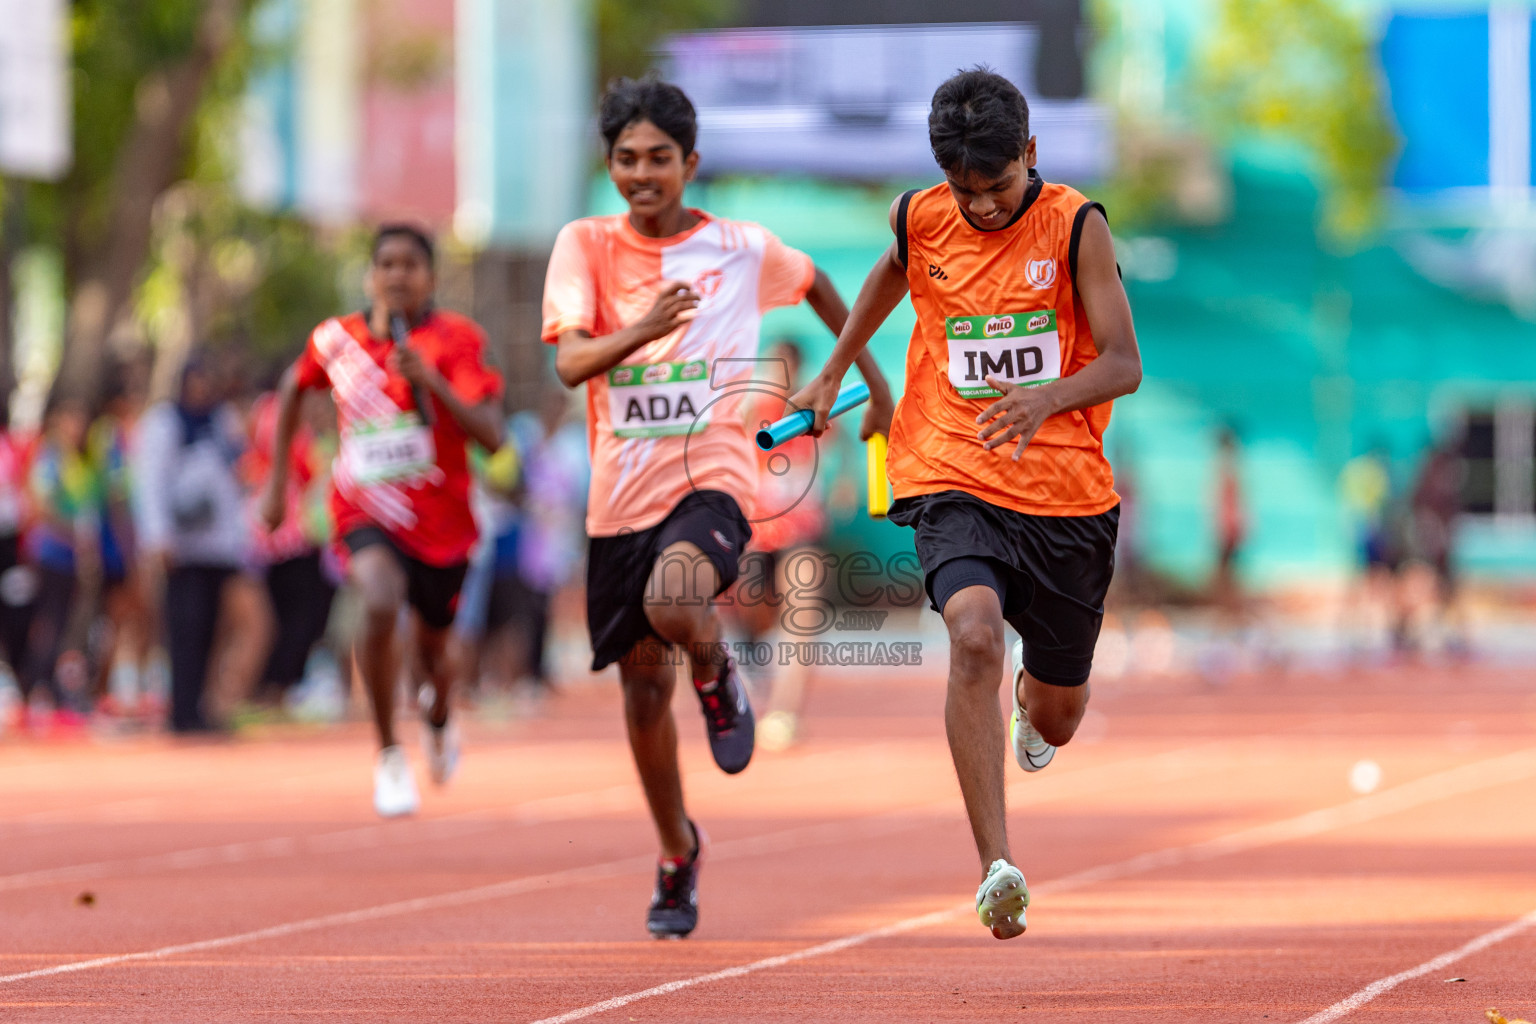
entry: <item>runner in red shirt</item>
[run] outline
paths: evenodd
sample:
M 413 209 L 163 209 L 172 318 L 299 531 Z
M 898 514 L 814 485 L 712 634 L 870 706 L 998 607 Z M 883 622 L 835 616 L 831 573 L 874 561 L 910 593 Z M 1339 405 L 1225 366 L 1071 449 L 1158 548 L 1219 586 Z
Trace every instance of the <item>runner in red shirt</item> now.
M 261 500 L 261 516 L 272 530 L 284 520 L 288 451 L 295 432 L 301 391 L 330 388 L 336 403 L 341 446 L 333 468 L 332 510 L 349 577 L 364 603 L 364 620 L 355 644 L 355 660 L 372 699 L 381 750 L 375 770 L 375 809 L 385 817 L 413 813 L 420 802 L 408 764 L 393 732 L 393 695 L 397 672 L 393 633 L 402 605 L 415 611 L 417 654 L 432 683 L 433 698 L 423 729 L 434 782 L 445 783 L 458 762 L 458 736 L 449 726 L 449 691 L 452 675 L 444 647 L 477 531 L 469 505 L 468 440 L 493 451 L 501 445 L 500 377 L 483 363 L 484 332 L 468 318 L 432 307 L 435 278 L 432 243 L 424 233 L 407 225 L 385 225 L 376 234 L 367 284 L 372 304 L 368 311 L 325 321 L 315 329 L 304 352 L 282 381 L 272 472 Z M 408 337 L 398 346 L 391 335 L 391 317 L 402 317 Z

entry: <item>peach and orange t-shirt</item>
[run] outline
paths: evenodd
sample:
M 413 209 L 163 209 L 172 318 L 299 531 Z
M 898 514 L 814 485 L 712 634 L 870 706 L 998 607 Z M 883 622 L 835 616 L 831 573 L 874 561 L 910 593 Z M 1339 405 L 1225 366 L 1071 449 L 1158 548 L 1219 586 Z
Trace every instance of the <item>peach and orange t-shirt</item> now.
M 953 489 L 967 492 L 991 504 L 1028 514 L 1054 516 L 1097 515 L 1119 503 L 1102 440 L 1112 411 L 1110 402 L 1048 418 L 1015 463 L 1013 441 L 986 451 L 975 418 L 999 396 L 985 379 L 989 374 L 1022 386 L 1046 383 L 1078 372 L 1098 355 L 1075 285 L 1076 257 L 1083 221 L 1092 203 L 1070 187 L 1044 182 L 1032 174 L 1023 209 L 1009 226 L 989 232 L 975 227 L 962 215 L 945 183 L 909 195 L 898 216 L 898 248 L 906 253 L 907 275 L 916 321 L 908 347 L 905 392 L 897 407 L 889 440 L 888 473 L 897 499 Z
M 564 331 L 581 330 L 600 338 L 639 320 L 654 306 L 662 281 L 688 281 L 701 300 L 692 320 L 668 335 L 638 348 L 622 364 L 587 381 L 588 429 L 592 470 L 586 530 L 593 537 L 653 527 L 693 490 L 719 490 L 731 495 L 750 519 L 758 480 L 756 446 L 746 421 L 749 386 L 758 355 L 761 317 L 769 309 L 801 302 L 813 282 L 814 266 L 809 256 L 787 246 L 760 225 L 719 219 L 692 209 L 701 221 L 687 231 L 664 239 L 639 235 L 625 214 L 585 218 L 566 225 L 559 233 L 550 260 L 544 293 L 542 338 L 553 344 Z

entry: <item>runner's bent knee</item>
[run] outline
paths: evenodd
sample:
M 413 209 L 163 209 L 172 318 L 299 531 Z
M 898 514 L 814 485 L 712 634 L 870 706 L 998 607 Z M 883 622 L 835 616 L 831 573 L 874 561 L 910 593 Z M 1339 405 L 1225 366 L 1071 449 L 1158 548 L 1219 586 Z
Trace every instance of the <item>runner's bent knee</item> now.
M 406 575 L 392 553 L 381 547 L 361 551 L 354 554 L 350 575 L 357 587 L 366 617 L 375 622 L 397 615 L 406 593 Z

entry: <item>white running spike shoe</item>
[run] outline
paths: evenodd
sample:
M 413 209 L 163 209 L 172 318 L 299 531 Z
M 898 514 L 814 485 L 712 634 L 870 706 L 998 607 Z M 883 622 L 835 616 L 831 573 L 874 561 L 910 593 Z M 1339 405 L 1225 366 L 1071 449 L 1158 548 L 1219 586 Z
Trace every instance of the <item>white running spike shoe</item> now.
M 390 818 L 414 814 L 419 809 L 419 796 L 409 763 L 401 746 L 393 745 L 383 749 L 378 756 L 374 772 L 374 804 L 376 811 L 381 817 Z
M 444 786 L 457 771 L 462 749 L 462 738 L 456 719 L 452 717 L 441 727 L 433 725 L 425 715 L 422 720 L 422 745 L 428 759 L 430 776 L 435 785 Z
M 1018 695 L 1021 682 L 1024 676 L 1022 640 L 1015 642 L 1011 652 L 1013 661 L 1012 686 L 1013 713 L 1009 730 L 1014 755 L 1018 764 L 1027 772 L 1036 772 L 1047 766 L 1054 757 L 1056 747 L 1045 742 L 1039 733 L 1032 725 Z
M 1009 939 L 1024 933 L 1026 929 L 1025 909 L 1029 905 L 1030 897 L 1024 877 L 1019 869 L 1001 858 L 992 863 L 987 877 L 978 889 L 976 901 L 977 912 L 981 923 L 998 939 Z

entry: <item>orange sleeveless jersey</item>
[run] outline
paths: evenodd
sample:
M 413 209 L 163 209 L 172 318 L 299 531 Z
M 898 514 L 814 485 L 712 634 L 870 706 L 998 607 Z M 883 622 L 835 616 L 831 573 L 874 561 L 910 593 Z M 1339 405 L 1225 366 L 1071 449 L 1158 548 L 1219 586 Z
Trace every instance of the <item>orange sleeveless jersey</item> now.
M 888 472 L 897 499 L 955 489 L 1002 507 L 1033 515 L 1072 516 L 1100 514 L 1119 502 L 1102 442 L 1112 403 L 1052 416 L 1043 424 L 1018 462 L 1011 461 L 1015 442 L 985 451 L 975 419 L 999 394 L 984 382 L 988 374 L 1022 385 L 1040 384 L 1077 372 L 1098 354 L 1074 285 L 1077 245 L 1090 201 L 1070 187 L 1044 182 L 1032 173 L 1023 211 L 1006 228 L 982 232 L 965 219 L 944 183 L 906 196 L 898 217 L 898 250 L 904 249 L 911 300 L 917 315 L 906 359 L 906 391 L 897 406 L 889 439 Z

